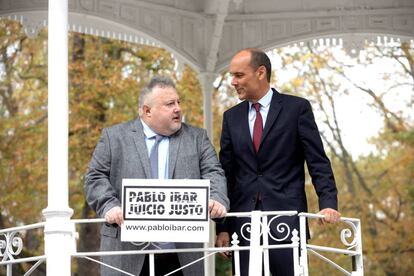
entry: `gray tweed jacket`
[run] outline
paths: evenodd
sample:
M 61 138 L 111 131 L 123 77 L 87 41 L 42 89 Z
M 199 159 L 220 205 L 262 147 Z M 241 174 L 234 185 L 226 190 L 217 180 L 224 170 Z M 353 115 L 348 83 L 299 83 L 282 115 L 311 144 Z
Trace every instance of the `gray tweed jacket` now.
M 151 173 L 147 147 L 146 146 L 142 123 L 138 117 L 138 119 L 104 129 L 90 161 L 84 185 L 87 202 L 99 217 L 103 217 L 108 210 L 116 206 L 121 206 L 121 190 L 123 178 L 150 178 Z M 225 176 L 212 145 L 208 138 L 205 130 L 193 127 L 183 123 L 181 128 L 177 133 L 170 137 L 169 154 L 169 179 L 210 179 L 210 198 L 218 201 L 229 209 L 229 201 L 227 197 L 227 189 Z M 128 242 L 120 242 L 120 228 L 105 223 L 101 229 L 101 251 L 139 250 L 141 248 Z M 144 255 L 102 256 L 102 261 L 110 265 L 129 272 L 135 275 L 139 275 L 144 261 Z M 183 270 L 185 276 L 198 276 L 203 275 L 203 262 L 198 262 Z M 182 253 L 178 255 L 181 266 L 198 258 L 202 257 L 202 253 Z M 176 248 L 200 248 L 203 244 L 191 243 L 176 243 Z M 117 271 L 101 266 L 101 275 L 120 275 Z

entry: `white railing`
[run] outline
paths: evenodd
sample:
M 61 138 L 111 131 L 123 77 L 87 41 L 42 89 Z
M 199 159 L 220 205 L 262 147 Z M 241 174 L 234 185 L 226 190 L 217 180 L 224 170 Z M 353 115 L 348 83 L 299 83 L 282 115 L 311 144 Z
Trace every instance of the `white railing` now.
M 347 225 L 349 228 L 342 229 L 340 232 L 340 239 L 342 243 L 347 249 L 340 249 L 331 247 L 321 246 L 309 244 L 306 238 L 306 227 L 307 223 L 306 219 L 319 219 L 324 217 L 321 215 L 306 213 L 299 213 L 301 234 L 300 238 L 301 250 L 301 256 L 300 260 L 303 271 L 303 275 L 308 275 L 308 252 L 320 258 L 341 272 L 346 275 L 359 276 L 364 275 L 363 264 L 362 241 L 361 225 L 359 219 L 343 217 L 341 218 L 341 222 Z M 352 271 L 350 272 L 346 270 L 336 263 L 318 252 L 329 252 L 343 254 L 351 257 L 352 263 Z M 351 238 L 351 242 L 347 240 Z
M 314 255 L 326 262 L 345 275 L 360 276 L 364 274 L 363 267 L 362 242 L 360 220 L 342 217 L 340 221 L 348 227 L 340 231 L 340 240 L 345 248 L 338 248 L 309 244 L 306 236 L 307 220 L 323 218 L 321 215 L 306 213 L 298 213 L 294 211 L 254 211 L 239 213 L 228 213 L 226 217 L 251 217 L 251 221 L 242 225 L 240 230 L 241 238 L 234 232 L 230 247 L 216 247 L 162 250 L 145 250 L 140 250 L 118 251 L 78 252 L 69 252 L 73 258 L 83 258 L 110 268 L 125 275 L 133 275 L 118 268 L 112 267 L 93 258 L 95 257 L 113 255 L 128 255 L 149 254 L 150 272 L 154 276 L 154 255 L 166 253 L 205 252 L 203 257 L 178 269 L 182 269 L 219 252 L 229 251 L 233 252 L 235 268 L 235 275 L 240 275 L 240 251 L 249 250 L 249 263 L 257 265 L 249 265 L 249 275 L 262 275 L 262 266 L 257 264 L 264 263 L 264 276 L 269 276 L 269 250 L 277 250 L 283 248 L 292 248 L 295 275 L 309 275 L 308 268 L 308 253 Z M 29 275 L 41 264 L 47 260 L 47 256 L 43 255 L 34 257 L 16 258 L 21 252 L 23 248 L 23 240 L 17 235 L 21 232 L 46 227 L 46 222 L 0 230 L 0 266 L 6 266 L 7 276 L 12 276 L 12 264 L 36 262 L 24 275 Z M 348 255 L 352 264 L 352 271 L 348 271 L 320 253 L 327 252 Z M 290 229 L 288 225 L 282 222 L 276 223 L 278 218 L 286 216 L 295 216 L 299 216 L 300 229 Z M 71 224 L 94 223 L 103 223 L 105 219 L 76 219 L 70 221 Z M 269 230 L 275 222 L 276 226 L 271 228 L 276 230 L 284 237 L 274 237 Z M 240 246 L 240 238 L 250 242 L 250 246 Z M 271 244 L 271 240 L 284 243 L 281 244 Z M 78 235 L 75 231 L 73 237 L 74 242 Z M 176 271 L 171 271 L 168 276 Z
M 6 270 L 7 276 L 12 276 L 12 264 L 23 263 L 36 262 L 24 275 L 29 275 L 42 263 L 46 260 L 46 256 L 44 255 L 33 257 L 27 257 L 23 258 L 15 259 L 15 256 L 18 256 L 21 252 L 23 248 L 23 242 L 22 238 L 18 236 L 19 233 L 24 231 L 42 228 L 45 226 L 45 222 L 41 222 L 39 223 L 5 229 L 0 229 L 0 266 L 4 265 L 7 267 Z

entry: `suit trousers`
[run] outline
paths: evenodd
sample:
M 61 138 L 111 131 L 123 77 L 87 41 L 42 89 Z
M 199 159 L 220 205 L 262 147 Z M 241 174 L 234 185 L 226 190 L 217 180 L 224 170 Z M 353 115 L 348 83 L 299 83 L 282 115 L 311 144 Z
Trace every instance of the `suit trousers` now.
M 294 276 L 293 252 L 293 248 L 287 248 L 285 249 L 269 249 L 269 263 L 270 271 L 272 276 Z M 248 276 L 249 270 L 249 251 L 244 250 L 239 252 L 240 256 L 240 270 L 241 276 Z M 240 241 L 239 246 L 249 246 L 249 241 L 244 239 L 240 232 L 241 228 L 244 223 L 249 223 L 248 219 L 239 218 L 236 224 L 238 226 L 236 231 L 239 237 Z M 276 244 L 288 244 L 291 242 L 287 241 L 278 242 L 269 238 L 269 244 L 273 245 Z M 260 200 L 257 200 L 255 210 L 262 210 L 262 205 Z M 233 276 L 235 273 L 234 262 L 233 258 Z M 262 275 L 264 275 L 264 267 L 262 262 L 262 271 Z M 261 240 L 261 244 L 263 244 L 262 239 Z M 246 234 L 244 230 L 245 236 Z
M 171 272 L 177 269 L 181 266 L 179 262 L 178 257 L 176 253 L 166 253 L 162 254 L 155 254 L 154 256 L 154 260 L 155 276 L 162 276 Z M 143 267 L 140 276 L 148 276 L 150 275 L 149 266 L 149 255 L 146 255 Z M 174 276 L 182 276 L 183 274 L 181 270 L 171 275 Z

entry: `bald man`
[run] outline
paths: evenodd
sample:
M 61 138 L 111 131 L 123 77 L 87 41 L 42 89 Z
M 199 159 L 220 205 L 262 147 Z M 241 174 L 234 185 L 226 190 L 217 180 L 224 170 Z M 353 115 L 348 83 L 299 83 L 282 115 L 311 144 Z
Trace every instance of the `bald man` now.
M 341 216 L 337 209 L 337 190 L 330 162 L 325 153 L 309 101 L 302 98 L 283 94 L 270 87 L 271 71 L 271 64 L 267 55 L 259 49 L 244 49 L 233 57 L 230 64 L 231 82 L 242 102 L 224 112 L 221 139 L 220 161 L 227 177 L 231 212 L 248 212 L 253 210 L 272 211 L 281 211 L 292 210 L 300 212 L 307 212 L 307 201 L 305 191 L 305 176 L 304 163 L 306 163 L 319 199 L 320 214 L 324 215 L 323 223 L 336 223 Z M 293 264 L 292 249 L 273 249 L 269 251 L 270 269 L 273 276 L 284 276 L 293 275 Z M 217 225 L 217 246 L 229 246 L 229 235 L 236 232 L 240 238 L 240 227 L 249 220 L 242 218 L 229 218 L 224 225 Z M 277 242 L 269 237 L 270 244 L 291 243 L 290 236 L 285 238 L 287 231 L 279 232 L 276 226 L 281 223 L 288 225 L 291 231 L 299 228 L 298 217 L 282 217 L 275 220 L 270 226 L 271 235 L 284 241 Z M 241 275 L 248 275 L 248 251 L 240 251 Z M 248 241 L 241 238 L 241 245 L 249 245 Z

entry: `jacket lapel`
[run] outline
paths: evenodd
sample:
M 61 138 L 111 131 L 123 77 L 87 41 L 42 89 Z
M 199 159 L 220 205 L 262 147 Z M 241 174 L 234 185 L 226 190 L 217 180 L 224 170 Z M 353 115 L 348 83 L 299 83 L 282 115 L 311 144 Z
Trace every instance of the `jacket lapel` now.
M 145 172 L 146 178 L 151 178 L 150 159 L 149 161 L 148 150 L 145 141 L 145 137 L 142 124 L 139 118 L 138 119 L 134 121 L 131 125 L 131 129 L 134 142 L 137 149 L 139 159 Z
M 176 133 L 170 136 L 169 141 L 169 159 L 168 164 L 169 162 L 168 171 L 168 178 L 171 179 L 173 178 L 173 175 L 175 167 L 177 160 L 183 130 L 183 125 L 180 130 Z
M 269 109 L 268 115 L 266 121 L 262 136 L 261 143 L 262 144 L 267 135 L 275 122 L 282 108 L 281 102 L 281 98 L 279 94 L 276 90 L 272 88 L 273 94 Z

